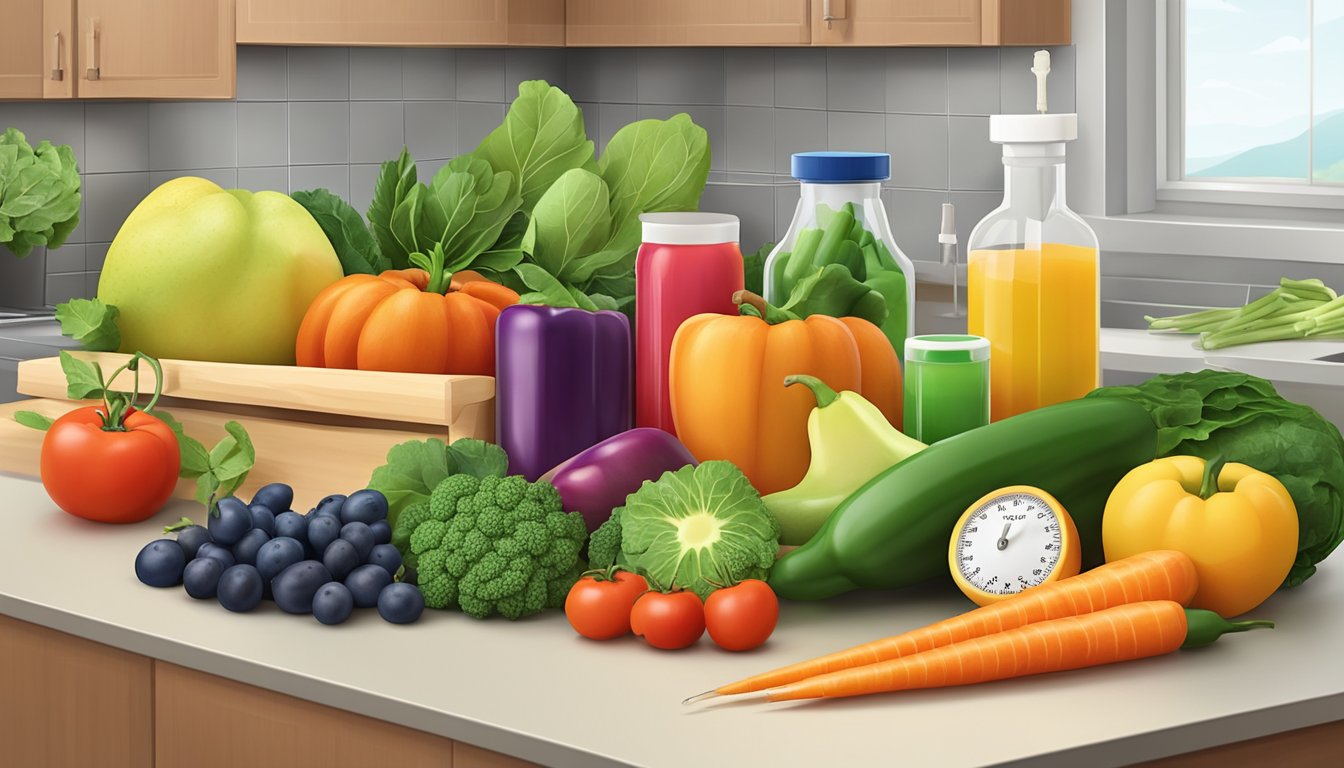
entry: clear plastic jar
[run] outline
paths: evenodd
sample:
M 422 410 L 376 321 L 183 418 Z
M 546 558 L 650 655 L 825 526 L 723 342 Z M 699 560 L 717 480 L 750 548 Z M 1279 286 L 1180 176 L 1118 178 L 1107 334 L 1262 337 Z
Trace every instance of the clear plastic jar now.
M 899 356 L 904 357 L 904 340 L 914 332 L 914 266 L 896 244 L 880 194 L 882 182 L 890 177 L 890 155 L 883 153 L 837 152 L 806 152 L 792 155 L 792 175 L 800 181 L 800 200 L 786 234 L 770 254 L 765 265 L 765 299 L 778 307 L 786 304 L 796 283 L 831 263 L 845 264 L 853 276 L 883 296 L 887 306 L 886 320 L 879 326 Z

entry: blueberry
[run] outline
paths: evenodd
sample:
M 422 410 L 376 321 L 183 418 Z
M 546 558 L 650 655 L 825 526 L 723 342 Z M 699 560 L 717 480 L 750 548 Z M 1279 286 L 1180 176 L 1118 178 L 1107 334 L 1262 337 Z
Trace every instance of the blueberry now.
M 290 509 L 293 501 L 293 490 L 289 485 L 282 483 L 270 483 L 258 489 L 250 503 L 254 505 L 262 505 L 268 508 L 274 515 Z
M 388 500 L 379 490 L 365 489 L 353 493 L 345 500 L 340 509 L 340 516 L 343 523 L 360 522 L 370 525 L 377 521 L 386 519 L 388 512 Z
M 216 543 L 210 542 L 202 545 L 197 554 L 197 558 L 209 557 L 210 558 L 218 559 L 226 568 L 232 566 L 236 563 L 236 559 L 230 550 Z
M 317 513 L 334 515 L 339 519 L 342 506 L 347 497 L 342 494 L 334 494 L 325 497 L 317 504 L 313 511 Z
M 226 569 L 221 576 L 218 584 L 217 595 L 220 604 L 228 610 L 236 612 L 248 612 L 255 608 L 262 601 L 263 585 L 259 571 L 252 565 L 240 564 Z
M 374 545 L 390 543 L 392 531 L 389 523 L 385 520 L 379 520 L 369 525 L 370 529 L 374 535 Z
M 373 547 L 367 560 L 369 564 L 377 565 L 385 569 L 390 575 L 395 576 L 403 561 L 402 555 L 396 547 L 390 544 L 378 544 Z
M 319 558 L 324 554 L 328 546 L 340 536 L 341 526 L 339 519 L 329 515 L 315 516 L 308 525 L 308 541 L 312 548 Z
M 183 581 L 185 590 L 190 597 L 198 599 L 215 598 L 221 575 L 225 572 L 225 567 L 221 561 L 214 558 L 202 557 L 187 563 L 184 572 Z
M 343 539 L 337 539 L 328 546 L 323 556 L 322 561 L 334 580 L 343 581 L 347 575 L 362 563 L 355 546 L 350 542 Z
M 270 508 L 255 503 L 249 506 L 252 528 L 262 530 L 269 536 L 274 535 L 274 530 L 275 516 Z
M 197 525 L 193 525 L 182 529 L 177 532 L 177 543 L 182 549 L 187 560 L 189 561 L 195 558 L 201 545 L 212 540 L 209 531 L 204 527 Z
M 251 511 L 243 502 L 235 497 L 230 496 L 219 500 L 214 513 L 208 515 L 208 528 L 214 542 L 224 546 L 231 546 L 239 541 L 252 527 Z
M 346 524 L 341 528 L 340 537 L 354 545 L 359 555 L 361 564 L 366 561 L 374 545 L 374 534 L 367 524 L 360 522 L 351 522 Z
M 349 589 L 339 582 L 333 581 L 321 586 L 314 596 L 312 603 L 312 612 L 319 622 L 328 625 L 340 624 L 348 619 L 354 608 L 353 598 Z
M 321 586 L 332 580 L 329 572 L 319 561 L 307 560 L 289 566 L 272 580 L 272 591 L 276 604 L 285 612 L 298 614 L 311 613 L 314 595 Z
M 381 590 L 392 582 L 392 578 L 382 566 L 367 564 L 356 568 L 346 577 L 345 584 L 351 591 L 356 607 L 365 608 L 376 606 Z
M 403 583 L 392 583 L 384 587 L 379 594 L 377 600 L 378 612 L 386 621 L 397 624 L 409 624 L 419 619 L 425 607 L 423 597 L 418 587 Z
M 304 550 L 302 544 L 295 539 L 287 537 L 276 537 L 263 544 L 258 551 L 255 564 L 264 582 L 269 585 L 274 578 L 291 565 L 301 562 L 304 558 Z
M 260 529 L 252 529 L 237 543 L 231 549 L 237 563 L 255 565 L 260 548 L 270 540 L 270 536 Z
M 135 560 L 134 569 L 139 580 L 146 585 L 157 587 L 170 587 L 181 583 L 186 560 L 183 549 L 172 539 L 164 538 L 150 542 L 141 549 Z
M 275 517 L 274 530 L 274 537 L 288 537 L 303 542 L 307 541 L 308 518 L 292 511 L 279 512 Z

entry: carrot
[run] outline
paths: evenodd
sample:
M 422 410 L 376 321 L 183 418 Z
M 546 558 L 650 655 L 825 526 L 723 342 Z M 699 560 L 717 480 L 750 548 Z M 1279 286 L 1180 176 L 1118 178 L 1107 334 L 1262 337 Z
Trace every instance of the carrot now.
M 1260 621 L 1229 622 L 1210 611 L 1185 609 L 1177 602 L 1166 600 L 1125 604 L 1082 615 L 1044 621 L 905 657 L 825 674 L 765 691 L 768 701 L 851 696 L 916 689 L 957 686 L 1095 666 L 1167 654 L 1180 648 L 1207 644 L 1226 632 L 1236 632 L 1274 625 Z
M 687 700 L 692 701 L 715 696 L 745 693 L 799 681 L 813 676 L 895 659 L 1042 621 L 1084 614 L 1122 604 L 1152 600 L 1171 600 L 1187 605 L 1197 588 L 1194 563 L 1184 553 L 1168 550 L 1147 552 L 1109 563 L 1077 576 L 1031 589 L 1016 596 L 925 627 L 781 668 L 731 683 Z

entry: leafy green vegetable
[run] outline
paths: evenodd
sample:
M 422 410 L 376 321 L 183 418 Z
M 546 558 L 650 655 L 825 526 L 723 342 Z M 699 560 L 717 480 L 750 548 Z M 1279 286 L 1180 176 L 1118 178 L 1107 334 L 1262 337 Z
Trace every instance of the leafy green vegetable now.
M 1119 397 L 1137 402 L 1149 411 L 1158 427 L 1157 455 L 1193 455 L 1209 460 L 1219 455 L 1232 462 L 1243 463 L 1278 478 L 1292 496 L 1299 518 L 1299 543 L 1297 559 L 1284 584 L 1295 587 L 1315 573 L 1315 564 L 1325 559 L 1344 538 L 1344 441 L 1339 430 L 1312 408 L 1283 399 L 1268 381 L 1242 373 L 1205 370 L 1198 372 L 1156 376 L 1137 386 L 1102 387 L 1087 397 Z
M 521 476 L 500 477 L 453 474 L 437 484 L 428 501 L 409 506 L 395 524 L 391 541 L 402 550 L 406 565 L 417 568 L 419 583 L 427 608 L 458 609 L 478 619 L 497 614 L 513 620 L 563 605 L 568 592 L 585 568 L 579 554 L 588 533 L 580 512 L 565 512 L 558 491 L 546 482 L 529 483 Z
M 483 139 L 473 154 L 489 163 L 495 171 L 508 171 L 520 184 L 523 209 L 529 211 L 537 204 L 544 192 L 568 170 L 593 167 L 594 146 L 586 137 L 582 112 L 563 91 L 540 80 L 520 82 L 517 95 L 502 123 Z
M 765 242 L 754 252 L 744 254 L 744 264 L 745 290 L 764 296 L 764 272 L 766 260 L 776 244 L 772 242 Z
M 586 264 L 606 241 L 610 234 L 612 220 L 607 184 L 597 174 L 581 169 L 571 169 L 564 174 L 543 193 L 532 212 L 530 227 L 524 242 L 531 245 L 532 261 L 560 280 L 569 283 L 578 283 L 590 277 L 596 268 Z
M 816 314 L 822 314 L 837 317 L 853 316 L 865 319 L 879 326 L 887 319 L 887 304 L 882 294 L 856 279 L 846 265 L 831 263 L 798 281 L 781 309 L 800 318 Z
M 36 246 L 45 246 L 52 250 L 63 244 L 78 222 L 81 197 L 78 170 L 72 149 L 67 145 L 54 146 L 44 139 L 35 149 L 29 145 L 23 133 L 10 127 L 0 137 L 0 242 L 17 256 L 24 257 Z
M 60 326 L 62 334 L 71 338 L 80 343 L 83 349 L 90 351 L 116 351 L 122 342 L 116 321 L 120 313 L 117 307 L 105 304 L 97 299 L 83 299 L 77 298 L 56 306 L 55 317 Z
M 456 441 L 450 446 L 438 439 L 405 442 L 392 447 L 389 451 L 386 464 L 375 469 L 367 487 L 383 492 L 389 503 L 388 523 L 395 526 L 398 516 L 410 505 L 427 502 L 434 488 L 449 475 L 468 474 L 479 477 L 504 474 L 507 470 L 507 455 L 496 445 L 473 439 L 464 438 Z
M 1145 316 L 1151 330 L 1170 330 L 1180 333 L 1200 333 L 1200 348 L 1211 350 L 1242 344 L 1313 337 L 1320 338 L 1344 337 L 1344 299 L 1318 279 L 1292 279 L 1284 277 L 1274 291 L 1240 308 L 1207 310 L 1189 314 L 1159 318 Z
M 308 211 L 326 234 L 342 265 L 344 274 L 376 274 L 392 268 L 390 260 L 383 255 L 360 214 L 340 197 L 325 189 L 315 189 L 291 193 L 291 197 Z
M 545 269 L 537 265 L 529 263 L 521 263 L 514 268 L 514 272 L 530 291 L 520 295 L 519 304 L 536 304 L 554 307 L 579 308 L 596 312 L 599 308 L 595 301 L 578 288 L 564 284 Z
M 720 586 L 731 585 L 748 578 L 764 579 L 775 560 L 781 530 L 775 518 L 767 511 L 758 493 L 738 468 L 727 461 L 710 461 L 663 474 L 657 481 L 644 483 L 612 516 L 613 521 L 594 532 L 589 554 L 595 568 L 611 564 L 600 562 L 611 556 L 618 526 L 620 546 L 616 563 L 643 576 L 659 588 L 678 587 L 693 591 L 703 599 Z
M 387 258 L 395 269 L 409 268 L 408 251 L 399 243 L 391 228 L 393 212 L 402 205 L 416 186 L 417 178 L 416 167 L 407 150 L 405 146 L 397 160 L 382 163 L 367 214 L 368 222 L 383 256 Z

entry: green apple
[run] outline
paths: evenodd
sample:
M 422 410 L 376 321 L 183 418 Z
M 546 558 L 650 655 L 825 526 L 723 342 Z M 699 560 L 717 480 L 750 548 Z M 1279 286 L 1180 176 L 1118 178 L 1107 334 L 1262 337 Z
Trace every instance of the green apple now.
M 182 177 L 164 183 L 148 195 L 129 215 L 110 246 L 99 282 L 98 299 L 120 309 L 121 352 L 139 351 L 160 358 L 263 364 L 294 364 L 296 332 L 311 301 L 321 290 L 342 277 L 342 266 L 322 229 L 304 208 L 282 192 L 226 190 L 202 178 Z

